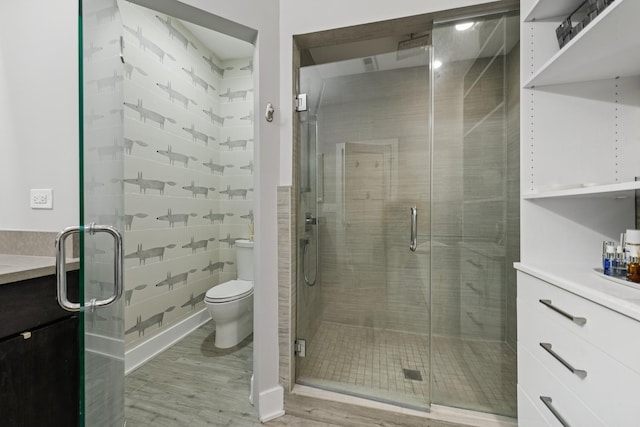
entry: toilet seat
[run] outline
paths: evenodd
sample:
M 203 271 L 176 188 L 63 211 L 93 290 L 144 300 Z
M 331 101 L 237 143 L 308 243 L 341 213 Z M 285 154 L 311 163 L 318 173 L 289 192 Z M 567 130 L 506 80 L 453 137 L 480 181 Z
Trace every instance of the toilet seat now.
M 240 280 L 236 279 L 237 280 L 231 280 L 215 286 L 205 293 L 205 302 L 214 303 L 221 303 L 233 301 L 240 299 L 253 293 L 253 281 Z

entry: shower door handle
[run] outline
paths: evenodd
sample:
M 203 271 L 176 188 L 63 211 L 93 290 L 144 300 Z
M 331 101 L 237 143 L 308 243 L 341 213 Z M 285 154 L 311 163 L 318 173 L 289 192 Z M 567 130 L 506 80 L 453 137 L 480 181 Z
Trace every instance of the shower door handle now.
M 106 233 L 113 237 L 114 241 L 114 292 L 109 298 L 100 300 L 91 300 L 87 305 L 92 308 L 108 306 L 120 299 L 124 292 L 123 271 L 123 262 L 124 256 L 122 235 L 117 229 L 111 226 L 99 225 L 92 223 L 87 227 L 75 226 L 65 228 L 65 229 L 59 233 L 55 241 L 56 253 L 56 271 L 57 299 L 60 306 L 65 310 L 75 312 L 81 310 L 81 304 L 69 301 L 67 294 L 65 241 L 70 235 L 79 233 L 87 230 L 91 234 L 102 233 Z
M 410 207 L 410 221 L 411 225 L 410 226 L 411 230 L 410 235 L 410 244 L 409 249 L 413 252 L 415 252 L 417 248 L 417 207 Z

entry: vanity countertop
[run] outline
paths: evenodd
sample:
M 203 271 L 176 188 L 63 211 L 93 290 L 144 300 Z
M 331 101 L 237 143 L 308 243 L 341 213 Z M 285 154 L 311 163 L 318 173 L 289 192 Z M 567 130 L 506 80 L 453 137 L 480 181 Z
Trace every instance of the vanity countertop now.
M 55 257 L 0 254 L 0 285 L 55 274 Z M 67 270 L 76 270 L 80 267 L 77 259 L 67 260 Z

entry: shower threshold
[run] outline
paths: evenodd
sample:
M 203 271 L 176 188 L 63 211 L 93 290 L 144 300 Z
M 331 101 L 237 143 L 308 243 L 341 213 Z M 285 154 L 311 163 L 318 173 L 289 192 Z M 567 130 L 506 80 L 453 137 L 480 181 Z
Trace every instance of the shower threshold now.
M 303 416 L 303 412 L 313 413 L 315 421 L 331 422 L 338 418 L 358 417 L 360 419 L 371 417 L 372 422 L 380 422 L 378 410 L 390 413 L 395 417 L 408 417 L 415 420 L 416 425 L 421 425 L 426 420 L 441 421 L 448 427 L 452 427 L 452 422 L 462 427 L 517 427 L 518 423 L 514 418 L 433 404 L 429 409 L 413 409 L 393 403 L 388 403 L 369 398 L 365 398 L 316 386 L 309 386 L 296 383 L 289 395 L 300 396 L 313 399 L 313 411 L 307 401 L 304 408 L 297 408 L 295 404 L 286 399 L 285 409 L 287 413 L 294 413 L 298 416 Z M 318 419 L 325 413 L 329 414 L 326 419 Z M 441 427 L 439 423 L 433 423 L 433 427 Z M 345 406 L 335 407 L 337 403 Z M 339 411 L 344 410 L 344 414 Z

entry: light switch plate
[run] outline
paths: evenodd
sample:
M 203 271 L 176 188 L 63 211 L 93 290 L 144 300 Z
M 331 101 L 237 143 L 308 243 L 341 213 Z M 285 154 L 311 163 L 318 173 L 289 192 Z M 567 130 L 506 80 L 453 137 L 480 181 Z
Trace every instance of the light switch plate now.
M 33 209 L 53 209 L 53 189 L 30 189 L 30 207 Z

